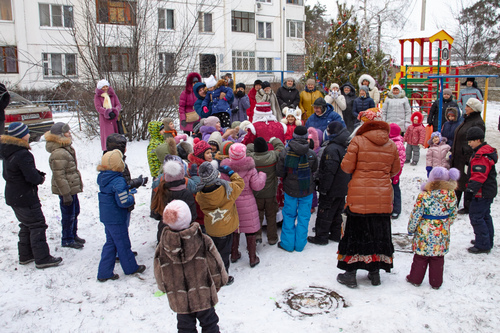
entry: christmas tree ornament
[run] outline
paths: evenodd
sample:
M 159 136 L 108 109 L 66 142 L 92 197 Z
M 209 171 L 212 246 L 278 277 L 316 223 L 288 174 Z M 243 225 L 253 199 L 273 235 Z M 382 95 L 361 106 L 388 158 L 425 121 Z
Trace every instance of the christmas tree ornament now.
M 347 53 L 346 58 L 347 56 L 347 58 L 349 61 L 352 57 L 351 53 Z
M 338 21 L 338 25 L 341 25 L 342 23 L 342 21 Z

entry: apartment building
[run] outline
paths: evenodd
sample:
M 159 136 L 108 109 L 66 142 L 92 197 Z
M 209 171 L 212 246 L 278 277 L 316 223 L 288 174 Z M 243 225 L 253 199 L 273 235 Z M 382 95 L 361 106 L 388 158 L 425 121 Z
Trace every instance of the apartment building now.
M 278 81 L 282 74 L 270 71 L 292 70 L 295 77 L 299 77 L 304 71 L 305 42 L 304 37 L 304 0 L 94 0 L 0 0 L 0 81 L 12 87 L 41 89 L 54 87 L 65 81 L 88 80 L 91 76 L 91 68 L 99 68 L 110 75 L 133 71 L 140 75 L 152 70 L 157 74 L 154 79 L 161 79 L 162 75 L 175 73 L 176 81 L 180 84 L 188 71 L 198 71 L 204 77 L 214 74 L 219 77 L 232 70 L 267 71 L 263 72 L 234 73 L 235 81 L 251 83 L 257 78 Z

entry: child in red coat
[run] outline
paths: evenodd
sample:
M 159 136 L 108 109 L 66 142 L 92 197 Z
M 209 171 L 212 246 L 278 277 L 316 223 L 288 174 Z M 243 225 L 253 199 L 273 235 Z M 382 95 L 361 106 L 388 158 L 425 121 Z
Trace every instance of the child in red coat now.
M 293 138 L 293 133 L 296 127 L 299 126 L 303 125 L 301 118 L 302 112 L 299 108 L 295 109 L 294 109 L 287 107 L 283 108 L 283 113 L 286 117 L 281 119 L 281 122 L 287 126 L 287 130 L 285 134 L 285 138 L 286 142 L 287 142 Z
M 417 165 L 420 155 L 420 148 L 422 148 L 425 141 L 425 128 L 423 124 L 423 115 L 419 112 L 414 112 L 411 117 L 412 121 L 412 125 L 408 127 L 408 128 L 404 135 L 404 140 L 407 144 L 406 149 L 406 159 L 405 163 L 410 163 L 411 160 L 411 165 Z M 413 154 L 413 160 L 411 159 Z

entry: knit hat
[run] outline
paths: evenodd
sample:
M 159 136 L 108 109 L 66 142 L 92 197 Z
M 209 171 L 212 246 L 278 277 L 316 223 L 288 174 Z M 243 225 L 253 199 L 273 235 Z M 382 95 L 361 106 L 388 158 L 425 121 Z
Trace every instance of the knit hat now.
M 122 135 L 117 133 L 112 133 L 107 137 L 106 142 L 106 151 L 111 151 L 115 149 L 119 149 L 124 155 L 126 147 L 127 143 L 127 139 Z
M 261 85 L 262 87 L 262 81 L 258 79 L 254 81 L 254 86 L 257 85 Z
M 264 89 L 271 86 L 269 82 L 267 81 L 263 81 L 261 85 L 262 87 L 262 89 Z
M 177 151 L 180 158 L 185 160 L 187 159 L 189 154 L 194 152 L 191 144 L 185 141 L 182 142 L 180 142 L 177 146 Z
M 339 88 L 340 89 L 339 85 L 336 83 L 332 83 L 330 86 L 330 90 L 333 90 L 335 88 Z
M 239 121 L 233 121 L 231 124 L 231 129 L 235 129 L 240 126 L 241 122 Z
M 105 86 L 110 86 L 110 84 L 107 80 L 104 79 L 100 80 L 97 84 L 97 89 L 101 89 Z
M 472 127 L 467 130 L 466 139 L 468 141 L 476 140 L 481 139 L 479 140 L 484 140 L 485 136 L 485 132 L 480 128 L 476 126 L 475 126 L 473 127 Z
M 460 173 L 458 169 L 454 168 L 452 168 L 448 170 L 446 168 L 442 167 L 434 167 L 430 173 L 429 176 L 429 182 L 434 181 L 441 181 L 458 180 L 460 177 Z
M 229 147 L 229 155 L 230 159 L 235 160 L 239 160 L 245 157 L 246 157 L 246 147 L 244 144 L 240 143 L 235 143 Z
M 227 141 L 225 142 L 224 142 L 221 150 L 221 154 L 224 155 L 229 155 L 229 153 L 230 147 L 235 143 L 231 141 Z
M 261 137 L 257 137 L 254 141 L 254 152 L 259 153 L 268 151 L 268 145 L 265 139 Z
M 308 132 L 306 127 L 304 126 L 297 126 L 294 131 L 293 136 L 294 139 L 303 139 L 307 140 L 308 136 Z
M 468 106 L 472 108 L 474 112 L 481 112 L 482 110 L 482 104 L 478 99 L 474 98 L 469 98 L 466 104 L 466 106 Z
M 433 139 L 436 137 L 440 138 L 439 139 L 439 144 L 443 139 L 443 138 L 440 132 L 437 131 L 432 133 L 430 139 L 426 142 L 430 145 L 429 146 L 433 145 Z
M 223 141 L 221 133 L 218 131 L 217 131 L 212 132 L 212 133 L 207 141 L 209 145 L 213 145 L 217 147 L 217 151 L 221 149 Z
M 341 122 L 335 121 L 333 121 L 329 123 L 326 130 L 328 135 L 335 135 L 339 133 L 344 127 Z
M 207 150 L 212 148 L 210 146 L 206 141 L 200 141 L 194 146 L 193 151 L 193 155 L 201 159 L 204 159 L 204 155 Z
M 167 117 L 162 119 L 163 127 L 166 131 L 173 130 L 174 130 L 174 128 L 170 128 L 169 124 L 174 121 L 173 120 L 173 119 L 169 117 Z
M 217 83 L 217 81 L 213 75 L 212 74 L 209 78 L 205 78 L 204 80 L 204 84 L 205 82 L 207 88 L 211 88 L 215 86 Z
M 360 87 L 360 90 L 362 90 L 366 92 L 366 94 L 367 96 L 369 92 L 369 88 L 367 86 L 363 85 Z
M 326 104 L 326 102 L 324 98 L 320 97 L 318 98 L 314 101 L 313 106 L 322 107 L 323 110 L 325 110 L 327 102 Z
M 390 123 L 390 129 L 389 138 L 394 138 L 401 135 L 401 130 L 400 126 L 395 123 Z
M 8 135 L 18 138 L 22 138 L 28 134 L 29 134 L 29 131 L 28 126 L 20 122 L 14 122 L 9 125 L 8 130 Z
M 255 111 L 262 112 L 271 112 L 271 104 L 268 102 L 260 102 L 256 104 L 256 106 Z
M 168 160 L 163 164 L 163 168 L 164 178 L 165 182 L 170 182 L 183 179 L 185 174 L 184 166 L 180 163 L 176 161 L 172 160 Z
M 98 167 L 98 171 L 110 170 L 112 171 L 123 172 L 125 168 L 125 164 L 123 160 L 123 156 L 122 152 L 118 149 L 116 149 L 107 152 L 102 156 L 101 163 Z
M 58 135 L 62 135 L 70 131 L 70 127 L 68 124 L 61 122 L 57 122 L 51 127 L 50 132 L 52 134 Z
M 447 88 L 443 90 L 443 94 L 447 94 L 451 96 L 452 94 L 452 90 L 448 88 Z
M 284 117 L 282 120 L 282 122 L 286 124 L 287 122 L 286 118 L 290 115 L 292 116 L 296 119 L 295 124 L 296 126 L 300 126 L 302 124 L 301 119 L 302 112 L 300 108 L 292 109 L 293 108 L 284 107 L 282 111 L 284 115 Z
M 214 184 L 215 182 L 218 178 L 219 173 L 217 169 L 209 162 L 204 162 L 199 166 L 198 170 L 198 174 L 200 178 L 201 184 L 202 182 L 205 186 Z
M 205 118 L 204 122 L 204 126 L 206 126 L 215 127 L 218 122 L 219 124 L 220 120 L 218 117 L 214 116 L 210 116 L 206 118 Z
M 313 147 L 312 149 L 314 150 L 318 148 L 319 148 L 320 144 L 319 135 L 317 131 L 314 127 L 310 127 L 307 129 L 308 133 L 308 139 L 311 139 L 313 142 Z
M 241 83 L 236 84 L 235 89 L 241 88 L 246 89 L 246 88 L 245 84 L 240 82 Z
M 184 201 L 180 200 L 172 200 L 165 208 L 163 212 L 163 223 L 169 226 L 170 230 L 179 231 L 189 228 L 192 218 L 191 212 L 189 207 Z

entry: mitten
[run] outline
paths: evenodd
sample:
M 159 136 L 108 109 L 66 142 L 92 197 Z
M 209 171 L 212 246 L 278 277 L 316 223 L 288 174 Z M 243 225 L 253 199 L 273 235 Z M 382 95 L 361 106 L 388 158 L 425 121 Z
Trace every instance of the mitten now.
M 285 107 L 287 107 L 287 104 L 286 103 L 282 103 L 281 106 L 282 111 Z
M 291 109 L 295 109 L 296 108 L 294 104 L 290 104 L 289 108 Z
M 204 107 L 203 108 L 204 113 L 208 113 L 209 111 L 209 110 L 206 106 Z
M 69 206 L 73 203 L 73 199 L 71 195 L 69 194 L 65 195 L 63 195 L 63 205 L 65 206 Z
M 219 172 L 226 174 L 229 176 L 230 176 L 235 172 L 231 169 L 232 168 L 226 165 L 222 166 L 221 166 L 218 168 Z
M 198 166 L 197 164 L 192 164 L 188 171 L 188 173 L 190 177 L 197 176 L 197 172 Z
M 451 160 L 452 155 L 451 152 L 448 152 L 446 155 L 446 159 Z
M 473 199 L 474 197 L 474 193 L 472 191 L 466 190 L 464 194 L 464 207 L 468 207 L 470 203 Z
M 132 194 L 132 195 L 137 193 L 137 190 L 134 188 L 133 188 L 129 190 L 129 193 Z
M 108 115 L 108 116 L 110 120 L 115 118 L 116 116 L 116 115 L 112 110 Z
M 182 120 L 181 122 L 181 126 L 184 127 L 188 126 L 187 125 L 187 124 L 186 120 Z
M 418 144 L 418 146 L 420 149 L 424 149 L 424 146 L 422 144 Z
M 426 168 L 427 172 L 427 176 L 428 178 L 431 171 L 433 168 L 434 167 L 428 166 Z

